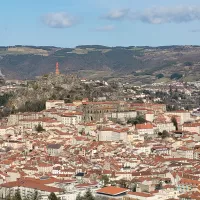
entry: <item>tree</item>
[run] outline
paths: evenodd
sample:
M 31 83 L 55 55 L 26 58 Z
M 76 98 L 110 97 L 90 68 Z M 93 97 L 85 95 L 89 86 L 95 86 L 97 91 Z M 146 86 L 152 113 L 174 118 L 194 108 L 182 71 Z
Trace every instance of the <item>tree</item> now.
M 122 120 L 121 119 L 117 119 L 116 122 L 118 124 L 123 125 L 124 124 Z
M 164 75 L 162 74 L 157 74 L 156 77 L 158 79 L 160 79 L 164 77 Z
M 137 98 L 135 102 L 138 103 L 144 103 L 143 100 L 143 98 Z
M 35 101 L 26 101 L 25 104 L 18 109 L 19 112 L 39 112 L 45 109 L 45 100 L 40 100 Z
M 177 80 L 181 78 L 182 78 L 183 75 L 178 73 L 173 73 L 170 77 L 171 80 L 176 79 Z
M 88 189 L 83 197 L 83 200 L 95 200 L 94 196 L 92 194 L 90 189 Z
M 178 125 L 177 121 L 175 117 L 173 117 L 172 116 L 171 121 L 174 125 L 176 128 L 177 131 L 178 129 Z
M 131 188 L 131 190 L 132 192 L 136 192 L 137 185 L 135 184 L 133 184 Z
M 102 175 L 101 179 L 103 183 L 104 187 L 105 186 L 109 183 L 109 177 L 106 175 Z
M 56 94 L 54 92 L 50 98 L 50 100 L 56 100 Z
M 85 129 L 83 127 L 79 132 L 80 135 L 84 135 L 85 133 Z
M 160 137 L 163 139 L 167 138 L 168 136 L 169 138 L 169 134 L 165 129 L 163 132 L 159 132 L 158 135 Z
M 38 191 L 35 191 L 32 195 L 31 200 L 39 200 L 40 199 L 40 195 L 39 195 Z
M 30 200 L 27 195 L 24 199 L 23 197 L 23 200 Z M 32 200 L 32 199 L 31 198 L 31 200 Z
M 164 138 L 169 137 L 169 134 L 165 129 L 162 134 L 163 139 Z
M 189 110 L 188 111 L 192 109 L 192 106 L 191 105 L 187 105 L 186 107 L 185 105 L 185 110 Z
M 193 66 L 193 62 L 189 61 L 187 61 L 183 64 L 186 66 Z
M 166 108 L 167 111 L 175 111 L 176 110 L 176 106 L 172 105 L 167 105 Z
M 11 97 L 13 97 L 13 94 L 11 93 L 6 93 L 2 95 L 0 95 L 0 106 L 5 106 L 8 102 Z
M 127 123 L 130 124 L 134 125 L 138 124 L 142 124 L 146 122 L 147 122 L 145 118 L 144 120 L 144 117 L 140 115 L 139 114 L 136 118 L 132 118 L 128 119 Z
M 13 200 L 22 200 L 21 195 L 19 190 L 17 190 L 17 193 L 16 191 L 14 198 L 13 196 Z
M 145 141 L 149 141 L 152 140 L 152 137 L 148 136 L 148 134 L 145 134 L 144 139 Z
M 162 182 L 160 182 L 156 185 L 155 186 L 155 190 L 161 190 L 162 188 Z
M 59 198 L 55 195 L 54 191 L 53 193 L 52 191 L 48 197 L 49 200 L 59 200 Z
M 41 124 L 39 124 L 39 125 L 35 127 L 35 128 L 37 132 L 41 132 L 45 131 L 45 128 L 44 130 Z
M 97 196 L 96 195 L 95 200 L 109 200 L 110 198 L 109 197 Z
M 173 92 L 171 84 L 169 90 L 170 96 L 172 96 Z
M 123 179 L 122 178 L 119 182 L 120 187 L 124 188 L 128 187 L 126 185 L 126 180 Z
M 162 136 L 162 132 L 158 132 L 158 136 L 161 137 Z
M 12 199 L 9 193 L 5 198 L 5 200 L 12 200 Z
M 80 194 L 81 193 L 79 193 L 76 198 L 76 200 L 82 200 L 83 199 Z

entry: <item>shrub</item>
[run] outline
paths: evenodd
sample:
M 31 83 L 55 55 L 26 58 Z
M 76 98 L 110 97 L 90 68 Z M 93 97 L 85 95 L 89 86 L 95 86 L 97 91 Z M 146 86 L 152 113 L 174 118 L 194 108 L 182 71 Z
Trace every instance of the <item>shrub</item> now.
M 177 73 L 173 73 L 170 77 L 171 80 L 176 79 L 177 80 L 181 78 L 182 78 L 182 74 Z
M 156 78 L 160 79 L 164 77 L 164 75 L 162 74 L 158 74 L 157 73 Z

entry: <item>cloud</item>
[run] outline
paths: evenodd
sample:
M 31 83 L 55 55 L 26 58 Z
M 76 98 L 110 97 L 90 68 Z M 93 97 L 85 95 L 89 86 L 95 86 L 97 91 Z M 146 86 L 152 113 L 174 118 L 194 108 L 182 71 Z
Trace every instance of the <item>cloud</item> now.
M 105 26 L 99 27 L 94 30 L 99 31 L 103 31 L 101 32 L 106 31 L 111 31 L 115 29 L 116 28 L 112 25 L 107 25 Z
M 43 16 L 42 19 L 43 23 L 52 28 L 68 28 L 76 24 L 77 20 L 73 17 L 64 12 L 56 12 L 54 13 L 50 13 Z
M 177 6 L 175 7 L 155 7 L 147 9 L 140 13 L 137 13 L 133 15 L 133 20 L 135 17 L 135 20 L 139 20 L 145 23 L 155 24 L 172 23 L 180 23 L 189 22 L 197 20 L 200 20 L 200 7 L 194 6 Z
M 176 6 L 174 7 L 156 7 L 148 8 L 144 10 L 140 11 L 135 11 L 126 9 L 120 10 L 116 10 L 111 12 L 106 15 L 106 19 L 111 20 L 116 19 L 114 20 L 125 19 L 133 21 L 140 21 L 144 23 L 154 24 L 175 23 L 184 23 L 193 21 L 200 20 L 200 6 Z
M 195 33 L 200 32 L 200 29 L 192 29 L 194 30 L 190 30 L 190 32 Z
M 109 20 L 118 20 L 123 19 L 127 17 L 129 13 L 129 9 L 121 9 L 117 10 L 113 10 L 111 11 L 106 15 L 105 14 L 105 18 Z

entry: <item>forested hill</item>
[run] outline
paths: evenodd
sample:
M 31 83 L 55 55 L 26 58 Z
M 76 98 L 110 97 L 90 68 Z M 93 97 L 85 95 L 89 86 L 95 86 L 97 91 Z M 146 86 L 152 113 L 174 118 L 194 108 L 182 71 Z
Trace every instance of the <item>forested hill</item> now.
M 55 63 L 59 62 L 60 69 L 61 73 L 75 73 L 84 78 L 97 78 L 114 79 L 125 78 L 129 81 L 133 81 L 147 83 L 157 81 L 157 79 L 165 80 L 169 80 L 174 73 L 178 73 L 180 78 L 184 79 L 187 81 L 194 80 L 198 80 L 200 75 L 199 70 L 200 72 L 200 46 L 173 46 L 151 47 L 146 46 L 142 47 L 128 46 L 130 47 L 110 47 L 98 45 L 90 45 L 78 46 L 75 48 L 61 48 L 49 46 L 19 46 L 7 47 L 0 47 L 0 68 L 2 69 L 2 73 L 9 79 L 33 79 L 37 76 L 43 75 L 55 71 Z

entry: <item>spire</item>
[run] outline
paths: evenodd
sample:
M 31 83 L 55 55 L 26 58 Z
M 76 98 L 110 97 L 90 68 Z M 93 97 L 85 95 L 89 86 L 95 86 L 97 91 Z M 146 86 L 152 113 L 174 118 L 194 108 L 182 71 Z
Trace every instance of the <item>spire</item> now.
M 56 66 L 56 75 L 59 75 L 60 74 L 59 69 L 59 63 L 57 61 Z

